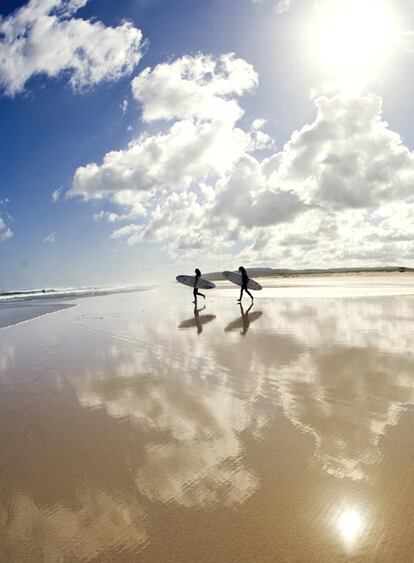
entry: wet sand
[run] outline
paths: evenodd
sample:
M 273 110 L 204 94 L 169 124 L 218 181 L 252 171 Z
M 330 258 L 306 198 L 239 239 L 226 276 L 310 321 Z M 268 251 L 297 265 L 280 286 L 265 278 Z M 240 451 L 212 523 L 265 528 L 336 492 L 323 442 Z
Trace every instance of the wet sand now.
M 383 281 L 333 280 L 329 285 L 298 283 L 271 281 L 248 312 L 249 299 L 242 310 L 236 303 L 237 289 L 224 286 L 208 294 L 206 308 L 194 313 L 191 291 L 179 286 L 141 293 L 79 299 L 78 306 L 1 330 L 0 345 L 0 561 L 15 562 L 100 561 L 117 562 L 252 562 L 413 561 L 414 545 L 414 291 L 406 277 Z
M 24 302 L 4 303 L 0 303 L 0 329 L 17 324 L 45 315 L 76 306 L 74 304 L 58 303 Z

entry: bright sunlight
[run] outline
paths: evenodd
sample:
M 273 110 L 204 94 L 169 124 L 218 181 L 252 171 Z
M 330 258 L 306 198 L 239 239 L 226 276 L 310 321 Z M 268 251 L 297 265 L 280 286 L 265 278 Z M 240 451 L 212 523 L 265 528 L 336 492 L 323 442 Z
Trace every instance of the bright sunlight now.
M 366 73 L 371 74 L 376 72 L 390 57 L 395 51 L 400 41 L 401 29 L 398 15 L 389 1 L 385 0 L 324 0 L 318 6 L 316 16 L 310 24 L 310 34 L 311 48 L 317 61 L 331 73 L 339 77 Z

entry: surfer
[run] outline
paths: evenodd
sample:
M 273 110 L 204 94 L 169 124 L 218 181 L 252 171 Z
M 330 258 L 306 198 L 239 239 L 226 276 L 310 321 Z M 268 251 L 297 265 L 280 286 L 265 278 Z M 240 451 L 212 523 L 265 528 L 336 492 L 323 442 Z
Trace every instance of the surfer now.
M 200 276 L 201 278 L 201 273 L 199 269 L 197 267 L 195 270 L 195 279 L 193 291 L 194 299 L 193 303 L 197 304 L 197 295 L 199 295 L 203 297 L 205 300 L 205 295 L 198 291 L 198 283 Z
M 242 277 L 242 281 L 241 288 L 240 296 L 238 300 L 239 304 L 241 302 L 243 294 L 243 291 L 247 291 L 246 292 L 250 297 L 252 301 L 252 303 L 254 299 L 247 287 L 249 280 L 249 278 L 245 269 L 243 266 L 239 266 L 239 271 Z

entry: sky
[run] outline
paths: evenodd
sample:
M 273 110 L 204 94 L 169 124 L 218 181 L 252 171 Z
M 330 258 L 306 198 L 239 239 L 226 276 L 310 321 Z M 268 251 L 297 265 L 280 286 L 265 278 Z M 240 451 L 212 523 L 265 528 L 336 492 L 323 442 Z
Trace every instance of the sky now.
M 414 266 L 414 147 L 413 112 L 414 8 L 408 0 L 34 0 L 28 2 L 3 0 L 0 7 L 0 289 L 153 283 L 199 267 L 204 272 L 248 266 L 287 268 L 398 265 Z

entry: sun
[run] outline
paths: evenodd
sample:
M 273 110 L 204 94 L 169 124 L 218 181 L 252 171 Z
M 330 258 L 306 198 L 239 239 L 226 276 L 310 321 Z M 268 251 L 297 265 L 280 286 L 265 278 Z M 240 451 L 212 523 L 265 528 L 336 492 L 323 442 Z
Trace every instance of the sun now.
M 330 73 L 338 77 L 366 74 L 375 74 L 390 58 L 395 52 L 399 44 L 401 36 L 401 29 L 398 15 L 390 0 L 323 0 L 317 3 L 316 13 L 309 25 L 309 32 L 310 48 L 316 61 Z

